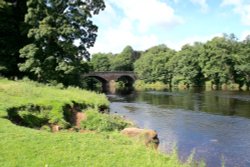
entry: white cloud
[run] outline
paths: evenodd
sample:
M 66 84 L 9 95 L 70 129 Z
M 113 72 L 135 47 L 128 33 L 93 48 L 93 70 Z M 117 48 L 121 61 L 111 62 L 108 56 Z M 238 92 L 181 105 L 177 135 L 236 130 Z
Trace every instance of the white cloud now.
M 144 50 L 152 46 L 157 44 L 159 42 L 157 37 L 155 35 L 137 34 L 133 33 L 133 27 L 131 23 L 128 19 L 123 19 L 118 27 L 111 27 L 107 29 L 100 31 L 94 48 L 90 49 L 91 53 L 102 52 L 110 52 L 117 53 L 121 52 L 124 47 L 128 45 L 131 45 L 134 49 L 139 50 Z
M 99 30 L 97 40 L 94 47 L 90 49 L 90 53 L 101 52 L 119 52 L 127 45 L 131 45 L 134 49 L 139 50 L 143 50 L 148 48 L 159 43 L 158 34 L 154 33 L 156 31 L 162 31 L 183 23 L 182 18 L 176 15 L 174 9 L 169 6 L 165 3 L 160 0 L 106 0 L 106 9 L 98 15 L 94 17 L 94 22 L 98 24 Z
M 202 12 L 207 12 L 208 10 L 208 5 L 206 1 L 207 0 L 191 0 L 192 3 L 195 4 L 199 5 L 201 9 Z
M 144 32 L 145 31 L 149 30 L 150 28 L 162 26 L 165 27 L 173 26 L 182 23 L 182 19 L 174 13 L 174 9 L 173 9 L 165 3 L 164 3 L 159 0 L 109 0 L 110 3 L 121 10 L 126 18 L 133 22 L 137 22 L 139 26 L 138 25 L 139 30 Z
M 242 32 L 240 38 L 241 41 L 246 39 L 247 36 L 250 35 L 250 30 L 246 30 Z
M 221 4 L 221 6 L 226 6 L 230 5 L 234 6 L 234 12 L 240 15 L 241 16 L 241 20 L 244 25 L 250 26 L 250 5 L 249 1 L 248 3 L 243 0 L 223 0 Z

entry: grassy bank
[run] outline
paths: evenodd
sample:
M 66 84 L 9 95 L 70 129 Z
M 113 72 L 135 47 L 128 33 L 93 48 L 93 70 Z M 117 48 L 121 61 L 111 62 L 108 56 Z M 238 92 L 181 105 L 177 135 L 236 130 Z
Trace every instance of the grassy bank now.
M 104 95 L 73 88 L 64 89 L 42 85 L 28 81 L 8 81 L 0 78 L 0 167 L 17 167 L 15 166 L 25 167 L 80 167 L 84 166 L 89 167 L 111 167 L 116 166 L 123 167 L 143 167 L 147 166 L 166 167 L 164 166 L 174 167 L 195 166 L 189 162 L 184 164 L 179 162 L 177 154 L 167 155 L 161 154 L 154 150 L 145 147 L 145 146 L 125 137 L 120 135 L 117 131 L 107 132 L 100 131 L 80 133 L 63 130 L 57 133 L 53 133 L 42 130 L 37 130 L 41 122 L 31 122 L 28 126 L 34 125 L 36 129 L 15 125 L 8 119 L 15 108 L 22 113 L 22 119 L 31 118 L 41 118 L 45 123 L 54 124 L 58 124 L 65 129 L 69 123 L 64 118 L 63 111 L 67 105 L 74 107 L 75 103 L 82 107 L 83 110 L 92 110 L 96 111 L 108 107 L 109 103 Z M 91 129 L 96 120 L 82 125 Z M 107 116 L 97 119 L 102 121 L 106 120 Z

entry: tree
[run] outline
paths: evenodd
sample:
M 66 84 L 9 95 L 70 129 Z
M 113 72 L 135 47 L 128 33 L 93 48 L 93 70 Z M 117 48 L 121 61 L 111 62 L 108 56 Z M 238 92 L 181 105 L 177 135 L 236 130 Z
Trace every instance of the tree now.
M 136 61 L 134 65 L 135 71 L 139 78 L 145 81 L 150 83 L 154 82 L 159 81 L 166 83 L 171 83 L 172 76 L 172 72 L 170 68 L 168 68 L 169 66 L 168 61 L 174 56 L 175 52 L 164 45 L 161 45 L 150 48 L 146 52 L 142 53 L 141 57 Z
M 20 50 L 20 56 L 26 59 L 24 63 L 19 64 L 20 70 L 32 73 L 35 79 L 41 82 L 48 82 L 55 81 L 70 84 L 68 79 L 75 79 L 81 73 L 85 72 L 87 69 L 86 63 L 83 62 L 83 58 L 88 59 L 89 55 L 87 49 L 93 46 L 97 35 L 97 28 L 90 19 L 93 14 L 98 14 L 100 10 L 103 10 L 105 6 L 103 0 L 84 0 L 86 1 L 78 0 L 45 0 L 47 1 L 39 0 L 28 0 L 27 4 L 28 12 L 25 17 L 25 21 L 31 28 L 29 29 L 28 36 L 31 40 L 31 43 L 27 45 Z M 75 46 L 76 40 L 78 44 Z
M 236 74 L 235 65 L 238 49 L 238 44 L 237 40 L 234 35 L 225 35 L 222 37 L 216 37 L 209 41 L 204 45 L 204 51 L 200 59 L 202 70 L 205 76 L 208 80 L 212 81 L 212 83 L 218 86 L 222 84 L 235 83 L 237 78 Z
M 240 44 L 240 55 L 241 56 L 237 57 L 237 62 L 236 67 L 238 74 L 241 74 L 242 76 L 242 78 L 240 78 L 240 81 L 242 81 L 241 86 L 245 83 L 247 87 L 248 90 L 250 86 L 250 36 L 247 36 L 245 40 Z
M 174 80 L 175 84 L 179 84 L 180 82 L 188 87 L 192 85 L 193 86 L 202 86 L 204 83 L 204 76 L 201 69 L 199 61 L 201 55 L 203 51 L 203 44 L 201 43 L 196 42 L 193 46 L 189 45 L 185 45 L 181 48 L 183 49 L 177 53 L 176 57 L 172 58 L 176 61 L 174 68 L 174 74 L 175 76 L 173 80 Z
M 93 65 L 93 70 L 96 71 L 110 71 L 110 59 L 112 58 L 109 58 L 114 56 L 112 54 L 108 54 L 98 53 L 97 54 L 93 54 L 91 61 L 92 67 Z
M 135 59 L 136 55 L 136 54 L 131 46 L 126 46 L 121 53 L 113 57 L 112 56 L 111 63 L 111 70 L 116 71 L 133 71 L 133 63 L 136 58 Z
M 19 49 L 21 48 L 28 43 L 27 35 L 27 31 L 28 27 L 24 22 L 24 17 L 27 11 L 26 0 L 0 0 L 0 74 L 4 75 L 6 77 L 21 76 L 24 74 L 21 74 L 18 68 L 17 64 L 23 62 L 23 59 L 19 57 Z

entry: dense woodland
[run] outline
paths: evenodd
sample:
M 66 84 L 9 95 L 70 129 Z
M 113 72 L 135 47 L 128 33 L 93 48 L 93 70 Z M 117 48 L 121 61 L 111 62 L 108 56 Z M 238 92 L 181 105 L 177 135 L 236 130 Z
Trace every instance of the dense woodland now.
M 244 85 L 249 88 L 250 84 L 250 36 L 247 36 L 244 41 L 239 41 L 236 36 L 232 34 L 214 38 L 206 43 L 197 42 L 192 45 L 185 45 L 179 52 L 171 49 L 164 45 L 155 46 L 144 51 L 135 51 L 132 47 L 128 46 L 119 54 L 105 53 L 100 53 L 90 56 L 88 49 L 93 46 L 96 38 L 98 28 L 91 20 L 92 15 L 97 14 L 106 7 L 102 0 L 72 1 L 69 0 L 65 1 L 56 0 L 52 1 L 30 0 L 0 0 L 0 75 L 10 78 L 20 78 L 27 76 L 31 79 L 45 83 L 61 83 L 66 86 L 70 85 L 83 86 L 88 84 L 82 82 L 80 75 L 92 71 L 134 71 L 140 79 L 147 83 L 153 83 L 158 81 L 171 86 L 180 84 L 188 86 L 203 86 L 208 82 L 219 87 L 224 84 L 236 84 L 241 87 Z M 76 46 L 75 41 L 78 41 Z
M 245 40 L 239 41 L 233 33 L 229 35 L 225 34 L 221 37 L 215 37 L 211 40 L 205 43 L 197 42 L 191 45 L 190 44 L 184 45 L 180 51 L 173 50 L 164 45 L 158 45 L 141 52 L 135 51 L 128 45 L 120 54 L 114 55 L 110 53 L 106 54 L 102 53 L 94 54 L 91 61 L 94 71 L 128 71 L 126 70 L 133 71 L 138 75 L 139 79 L 143 80 L 147 83 L 153 83 L 159 81 L 172 86 L 181 84 L 188 87 L 193 86 L 204 86 L 206 82 L 221 88 L 222 84 L 231 85 L 236 84 L 241 87 L 244 85 L 249 88 L 250 84 L 250 36 L 247 36 Z

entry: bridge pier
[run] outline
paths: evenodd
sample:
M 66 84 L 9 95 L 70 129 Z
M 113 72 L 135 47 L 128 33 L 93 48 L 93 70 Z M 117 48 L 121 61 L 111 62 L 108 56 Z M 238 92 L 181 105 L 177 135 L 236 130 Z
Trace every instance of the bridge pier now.
M 115 94 L 116 92 L 116 88 L 115 83 L 116 85 L 115 80 L 110 80 L 109 82 L 108 80 L 107 86 L 108 90 L 107 88 L 107 93 Z

